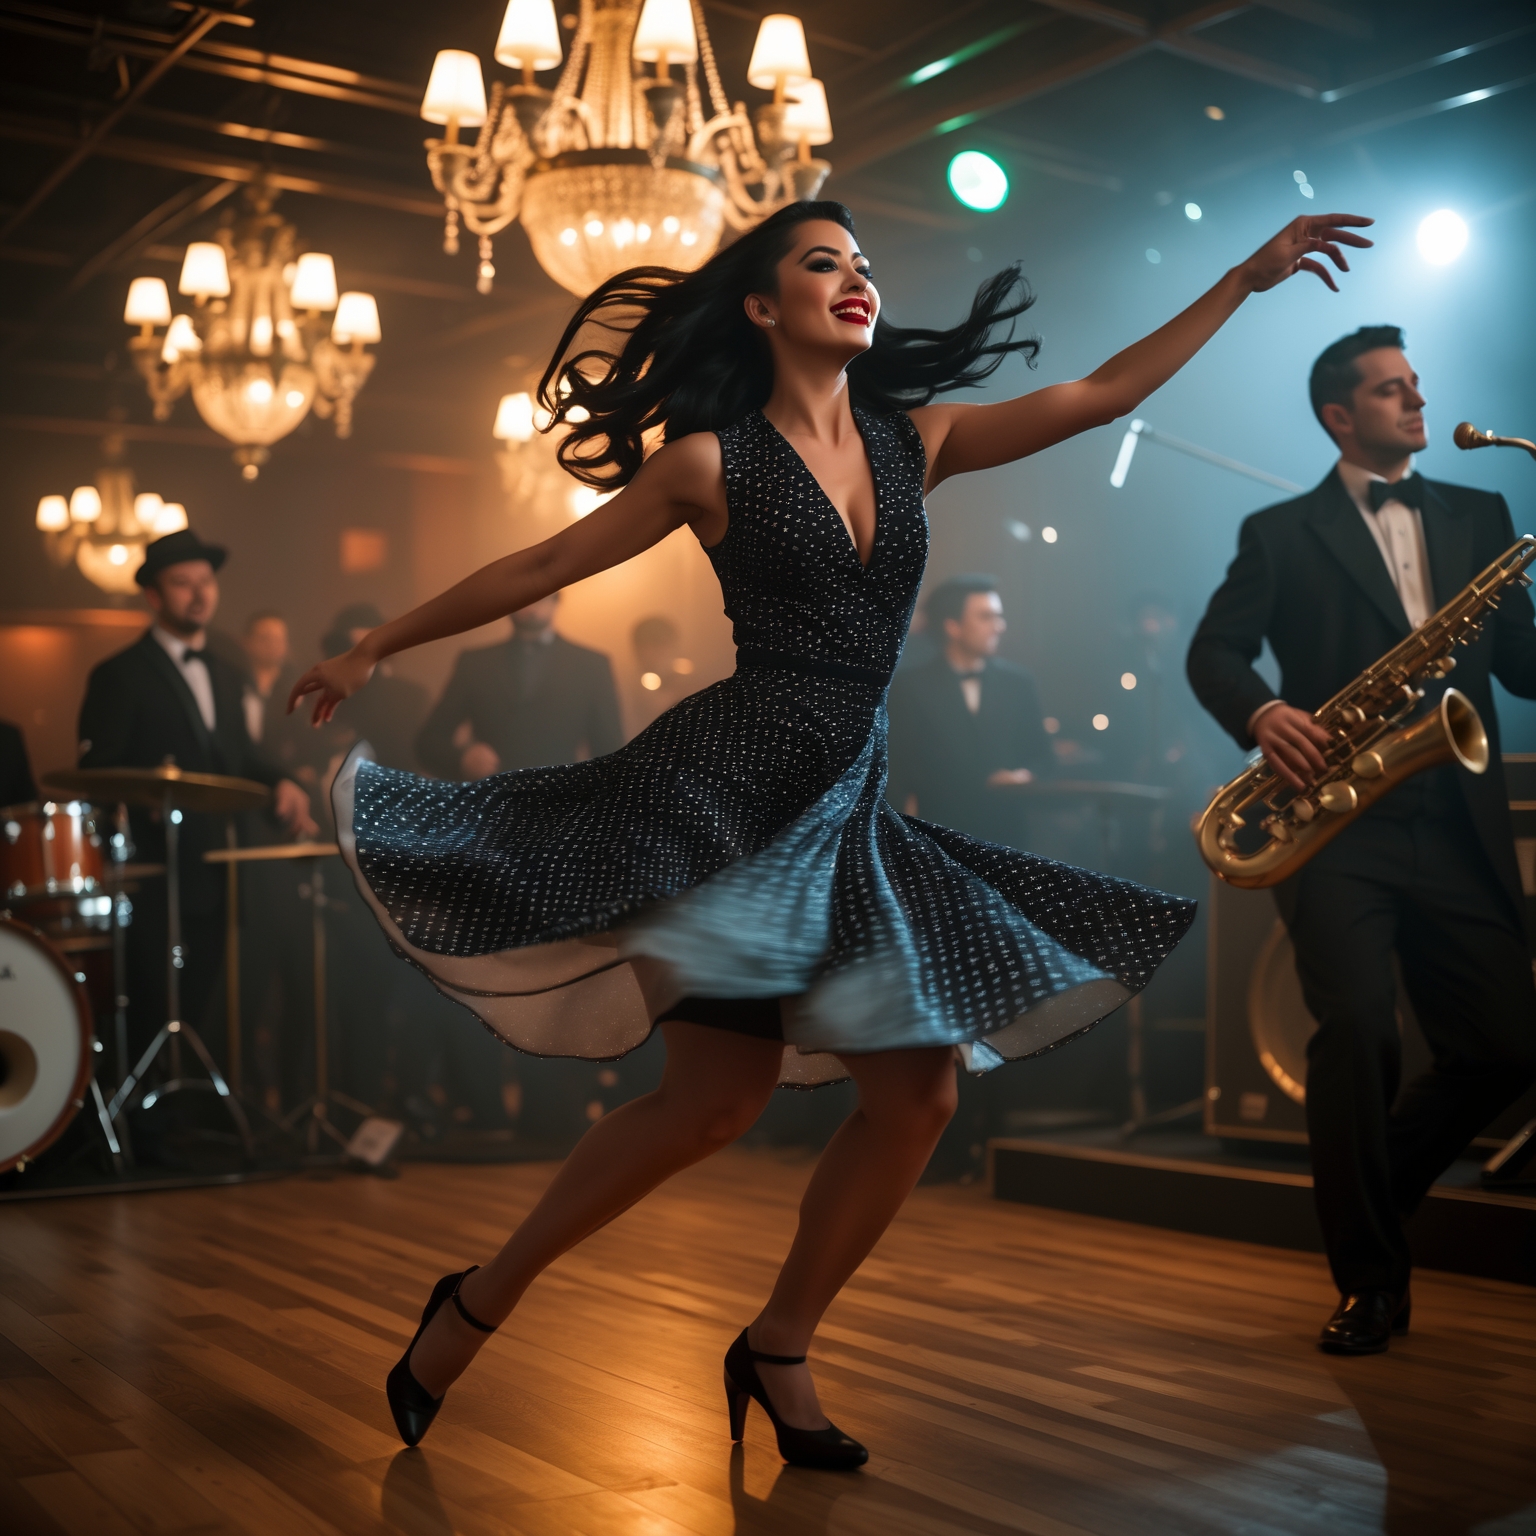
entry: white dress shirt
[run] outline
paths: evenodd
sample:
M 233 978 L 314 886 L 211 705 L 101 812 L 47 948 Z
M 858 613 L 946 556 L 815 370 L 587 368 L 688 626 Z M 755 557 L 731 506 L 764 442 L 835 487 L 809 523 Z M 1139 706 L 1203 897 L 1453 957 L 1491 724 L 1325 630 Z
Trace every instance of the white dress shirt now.
M 1368 487 L 1373 480 L 1385 482 L 1386 478 L 1340 459 L 1337 467 L 1339 476 L 1377 544 L 1412 628 L 1419 628 L 1435 610 L 1421 515 L 1420 511 L 1392 498 L 1384 502 L 1378 512 L 1370 508 Z M 1411 458 L 1405 475 L 1414 473 Z
M 189 641 L 171 635 L 157 624 L 152 627 L 153 636 L 170 658 L 189 687 L 197 704 L 200 715 L 207 729 L 211 732 L 216 728 L 216 709 L 211 679 L 207 666 L 200 657 L 189 661 L 185 655 L 191 648 Z
M 243 691 L 242 702 L 247 731 L 252 741 L 259 744 L 263 735 L 266 700 L 254 686 L 247 685 Z

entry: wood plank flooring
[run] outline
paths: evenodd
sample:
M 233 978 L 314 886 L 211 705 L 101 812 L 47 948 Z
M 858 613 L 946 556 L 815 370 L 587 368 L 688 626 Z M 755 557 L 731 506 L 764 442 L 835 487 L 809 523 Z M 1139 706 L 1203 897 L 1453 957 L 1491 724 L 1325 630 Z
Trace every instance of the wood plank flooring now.
M 994 1202 L 982 1190 L 922 1189 L 826 1319 L 813 1358 L 829 1413 L 874 1450 L 863 1473 L 825 1474 L 783 1468 L 764 1417 L 753 1407 L 744 1451 L 731 1452 L 720 1385 L 721 1353 L 762 1299 L 788 1240 L 810 1160 L 795 1155 L 733 1151 L 683 1176 L 551 1270 L 456 1388 L 422 1448 L 403 1452 L 393 1433 L 381 1385 L 437 1275 L 488 1254 L 549 1178 L 549 1167 L 408 1167 L 400 1181 L 303 1179 L 229 1189 L 52 1201 L 0 1208 L 0 1528 L 6 1535 L 219 1532 L 308 1536 L 377 1532 L 615 1536 L 1002 1536 L 1450 1533 L 1536 1533 L 1536 1293 L 1510 1285 L 1424 1273 L 1416 1279 L 1414 1333 L 1381 1358 L 1333 1361 L 1311 1346 L 1332 1294 L 1319 1258 Z

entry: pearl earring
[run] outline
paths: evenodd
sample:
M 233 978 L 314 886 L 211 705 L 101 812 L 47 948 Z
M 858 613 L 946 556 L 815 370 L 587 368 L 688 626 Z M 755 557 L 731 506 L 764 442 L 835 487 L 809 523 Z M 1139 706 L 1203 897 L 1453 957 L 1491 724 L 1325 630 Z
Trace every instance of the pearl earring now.
M 776 320 L 771 317 L 765 317 L 765 325 L 769 327 L 775 327 L 777 323 Z

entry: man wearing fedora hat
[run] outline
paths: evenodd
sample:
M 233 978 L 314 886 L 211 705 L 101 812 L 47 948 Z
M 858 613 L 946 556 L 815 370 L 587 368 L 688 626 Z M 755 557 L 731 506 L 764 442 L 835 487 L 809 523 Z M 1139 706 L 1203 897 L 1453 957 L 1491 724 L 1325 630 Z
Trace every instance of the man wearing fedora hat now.
M 185 770 L 241 777 L 273 786 L 273 813 L 293 836 L 313 836 L 316 831 L 304 790 L 283 775 L 250 739 L 243 709 L 243 679 L 238 669 L 207 646 L 207 630 L 219 603 L 217 572 L 226 559 L 226 549 L 204 543 L 186 528 L 151 542 L 136 577 L 155 620 L 136 643 L 103 661 L 91 673 L 80 717 L 79 765 L 87 768 L 177 766 Z M 222 960 L 225 875 L 202 859 L 205 852 L 224 843 L 224 818 L 188 812 L 180 828 L 180 865 L 184 960 L 181 983 L 183 1012 L 189 1023 L 200 1024 Z M 164 1019 L 166 940 L 163 897 L 150 889 L 136 905 L 128 939 L 129 1030 L 134 1051 L 147 1044 Z M 137 862 L 164 862 L 164 830 L 149 812 L 131 813 Z

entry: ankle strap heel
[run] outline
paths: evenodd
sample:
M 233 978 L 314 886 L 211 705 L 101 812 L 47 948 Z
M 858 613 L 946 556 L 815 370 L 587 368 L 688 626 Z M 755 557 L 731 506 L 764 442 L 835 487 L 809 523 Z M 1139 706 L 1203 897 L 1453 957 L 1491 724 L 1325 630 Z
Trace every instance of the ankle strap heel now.
M 757 1371 L 757 1363 L 790 1366 L 804 1364 L 808 1357 L 776 1355 L 753 1350 L 744 1329 L 724 1358 L 724 1380 L 732 1441 L 742 1440 L 748 1403 L 755 1399 L 772 1421 L 781 1457 L 792 1465 L 830 1470 L 853 1470 L 869 1460 L 866 1448 L 831 1424 L 821 1430 L 806 1430 L 785 1423 L 776 1410 Z
M 463 1282 L 481 1266 L 476 1265 L 465 1271 L 459 1276 L 449 1298 L 452 1302 L 458 1314 L 466 1324 L 486 1334 L 493 1334 L 499 1325 L 487 1324 L 473 1316 L 468 1310 L 460 1295 Z

